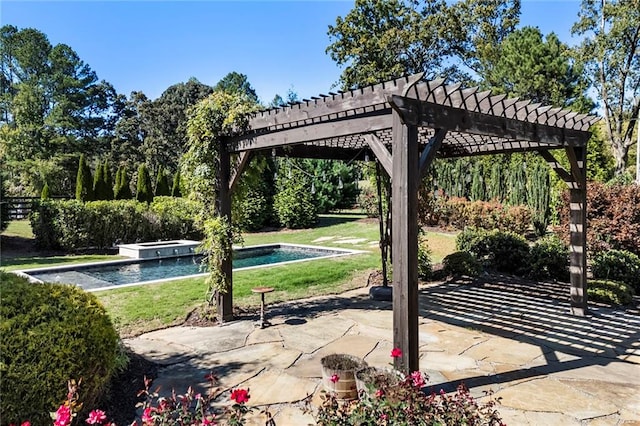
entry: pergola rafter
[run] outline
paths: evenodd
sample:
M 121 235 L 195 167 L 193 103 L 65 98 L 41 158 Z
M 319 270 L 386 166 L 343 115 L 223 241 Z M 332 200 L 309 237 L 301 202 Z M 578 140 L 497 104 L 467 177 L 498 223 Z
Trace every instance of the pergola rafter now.
M 462 88 L 460 84 L 445 84 L 444 80 L 423 81 L 421 75 L 414 75 L 354 90 L 326 95 L 257 113 L 250 119 L 248 130 L 224 139 L 224 155 L 239 154 L 238 168 L 228 184 L 231 191 L 251 153 L 267 150 L 278 156 L 332 159 L 351 161 L 374 155 L 391 178 L 393 203 L 392 222 L 394 344 L 404 351 L 403 367 L 411 370 L 418 369 L 417 302 L 417 194 L 421 178 L 434 158 L 442 158 L 518 152 L 539 152 L 571 189 L 571 312 L 583 316 L 587 308 L 585 271 L 586 267 L 586 145 L 590 136 L 589 129 L 597 117 L 542 105 L 473 88 Z M 231 318 L 231 292 L 220 296 L 219 313 L 224 321 Z M 571 167 L 569 171 L 563 169 L 550 151 L 561 148 L 567 152 Z

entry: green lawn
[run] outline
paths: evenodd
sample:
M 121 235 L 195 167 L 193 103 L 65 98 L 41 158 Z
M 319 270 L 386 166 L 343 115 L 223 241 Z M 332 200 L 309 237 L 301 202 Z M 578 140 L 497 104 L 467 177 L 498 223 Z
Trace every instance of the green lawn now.
M 75 264 L 114 260 L 123 258 L 122 257 L 110 255 L 57 255 L 53 256 L 27 255 L 23 253 L 16 255 L 12 252 L 12 246 L 16 244 L 20 241 L 32 240 L 34 237 L 28 220 L 18 220 L 9 222 L 8 226 L 2 234 L 3 239 L 0 248 L 0 268 L 6 271 L 10 271 L 22 269 L 28 269 L 69 264 Z M 6 244 L 8 239 L 12 239 L 12 244 Z M 3 246 L 8 249 L 2 250 Z
M 2 233 L 3 236 L 15 237 L 19 237 L 27 239 L 31 239 L 34 238 L 30 224 L 29 220 L 15 220 L 9 222 L 7 228 Z
M 333 294 L 364 285 L 371 270 L 379 268 L 378 229 L 377 221 L 354 215 L 324 215 L 317 227 L 312 229 L 244 234 L 244 246 L 280 242 L 350 248 L 368 251 L 363 254 L 234 272 L 234 304 L 243 307 L 257 307 L 260 299 L 250 291 L 257 286 L 273 286 L 277 290 L 269 295 L 269 303 L 326 294 Z M 106 307 L 121 335 L 132 335 L 182 322 L 190 311 L 203 305 L 206 289 L 203 278 L 192 278 L 156 284 L 95 292 Z M 39 258 L 15 258 L 7 270 L 65 263 L 112 259 L 116 256 L 60 256 Z M 432 253 L 433 262 L 440 262 L 444 256 L 455 249 L 454 235 L 429 233 L 428 240 Z

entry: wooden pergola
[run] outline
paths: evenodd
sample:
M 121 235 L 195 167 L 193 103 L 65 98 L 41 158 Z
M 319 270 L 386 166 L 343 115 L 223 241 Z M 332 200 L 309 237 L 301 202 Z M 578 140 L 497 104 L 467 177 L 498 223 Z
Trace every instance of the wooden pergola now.
M 418 242 L 417 203 L 419 186 L 425 172 L 435 157 L 445 158 L 519 152 L 538 152 L 567 184 L 570 190 L 570 311 L 575 315 L 587 314 L 586 265 L 586 150 L 590 127 L 599 118 L 496 94 L 476 88 L 462 88 L 460 84 L 446 85 L 443 80 L 424 81 L 421 74 L 390 81 L 355 90 L 325 95 L 282 107 L 259 112 L 250 119 L 249 130 L 223 140 L 221 167 L 223 189 L 220 193 L 221 211 L 230 218 L 231 208 L 230 195 L 243 169 L 255 152 L 268 150 L 270 155 L 341 160 L 363 160 L 373 154 L 391 179 L 392 191 L 393 336 L 394 346 L 402 349 L 403 357 L 396 360 L 396 367 L 412 371 L 419 369 L 417 248 Z M 232 319 L 232 290 L 217 296 L 219 318 L 223 321 Z M 564 170 L 552 154 L 551 150 L 565 150 L 570 163 L 570 170 Z M 229 254 L 224 269 L 230 280 L 232 273 L 231 258 Z M 232 176 L 230 156 L 237 155 L 237 166 Z

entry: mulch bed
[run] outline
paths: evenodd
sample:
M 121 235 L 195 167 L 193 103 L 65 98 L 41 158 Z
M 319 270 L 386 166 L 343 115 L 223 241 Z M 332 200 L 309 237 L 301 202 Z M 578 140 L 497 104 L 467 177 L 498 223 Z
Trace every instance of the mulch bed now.
M 98 406 L 101 409 L 106 412 L 109 419 L 119 425 L 130 425 L 136 418 L 136 405 L 140 402 L 144 401 L 144 398 L 138 396 L 139 392 L 144 389 L 144 377 L 152 379 L 157 378 L 158 365 L 145 359 L 141 356 L 131 352 L 128 354 L 130 359 L 127 368 L 112 378 L 109 391 L 102 399 Z

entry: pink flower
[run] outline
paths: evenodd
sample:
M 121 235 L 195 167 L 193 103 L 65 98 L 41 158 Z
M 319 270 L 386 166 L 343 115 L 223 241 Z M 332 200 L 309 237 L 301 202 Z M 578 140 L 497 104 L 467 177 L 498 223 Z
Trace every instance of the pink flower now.
M 241 389 L 236 389 L 232 391 L 230 398 L 240 404 L 242 404 L 248 401 L 250 397 L 248 391 L 249 393 L 249 390 Z
M 384 391 L 382 389 L 378 389 L 377 391 L 376 389 L 375 396 L 378 398 L 380 398 L 384 396 Z
M 402 355 L 402 350 L 399 348 L 393 348 L 391 352 L 391 357 L 396 358 L 401 357 Z
M 339 380 L 339 376 L 336 374 L 335 374 L 330 377 L 330 381 L 333 383 L 337 383 Z
M 216 424 L 213 420 L 213 416 L 203 417 L 201 425 L 204 426 L 215 426 Z
M 56 417 L 55 419 L 54 426 L 67 426 L 71 424 L 72 417 L 70 408 L 65 405 L 61 405 L 55 413 Z
M 101 410 L 94 410 L 90 412 L 89 416 L 86 420 L 86 423 L 91 424 L 102 424 L 107 418 L 105 412 Z
M 425 382 L 423 374 L 419 371 L 415 371 L 411 373 L 411 379 L 414 387 L 422 388 L 425 384 Z
M 30 421 L 26 420 L 28 421 L 24 421 L 22 424 L 21 422 L 21 426 L 31 426 Z
M 154 408 L 150 407 L 144 409 L 143 414 L 141 419 L 142 419 L 143 424 L 149 424 L 147 423 L 153 424 L 154 422 L 154 418 L 153 420 L 152 414 L 155 410 Z
M 384 421 L 388 420 L 388 416 L 384 413 L 381 413 L 380 416 L 380 420 Z

